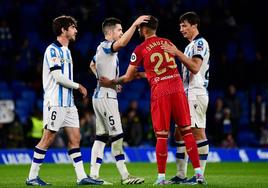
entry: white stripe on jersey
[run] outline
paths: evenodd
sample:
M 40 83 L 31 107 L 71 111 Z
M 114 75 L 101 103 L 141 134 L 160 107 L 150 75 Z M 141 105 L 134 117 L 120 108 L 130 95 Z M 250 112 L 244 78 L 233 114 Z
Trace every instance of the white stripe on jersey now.
M 110 79 L 114 79 L 119 77 L 119 65 L 118 52 L 112 52 L 112 47 L 113 41 L 106 41 L 108 40 L 101 42 L 99 46 L 97 48 L 96 54 L 93 59 L 93 63 L 94 61 L 96 66 L 97 76 L 98 78 L 102 76 L 104 76 Z M 99 83 L 95 90 L 94 94 L 94 98 L 102 98 L 105 94 L 109 93 L 113 96 L 116 96 L 116 91 L 113 89 L 109 88 L 99 87 Z
M 43 78 L 44 100 L 44 105 L 51 106 L 65 106 L 63 107 L 70 106 L 74 106 L 73 93 L 72 89 L 63 87 L 63 86 L 57 83 L 56 82 L 54 78 L 52 77 L 51 70 L 57 69 L 61 69 L 62 74 L 63 74 L 68 78 L 73 81 L 73 66 L 72 59 L 70 51 L 67 47 L 62 46 L 59 42 L 56 41 L 48 46 L 45 52 L 43 62 Z
M 185 49 L 184 53 L 187 57 L 191 58 L 194 56 L 200 56 L 204 59 L 203 60 L 202 64 L 198 73 L 196 74 L 191 73 L 182 63 L 182 69 L 183 81 L 186 94 L 189 98 L 198 95 L 208 95 L 207 88 L 209 81 L 209 59 L 210 53 L 209 46 L 207 42 L 203 37 L 197 36 Z

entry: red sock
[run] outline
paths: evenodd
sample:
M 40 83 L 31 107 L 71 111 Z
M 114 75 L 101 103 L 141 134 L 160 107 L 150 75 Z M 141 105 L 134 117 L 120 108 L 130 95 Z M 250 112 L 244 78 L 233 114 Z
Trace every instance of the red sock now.
M 186 150 L 188 154 L 194 168 L 198 168 L 200 167 L 200 163 L 199 158 L 198 151 L 197 147 L 196 142 L 192 133 L 189 133 L 183 136 L 184 143 L 185 141 Z
M 157 138 L 156 149 L 156 156 L 158 168 L 158 173 L 165 173 L 166 171 L 166 166 L 168 150 L 167 138 Z

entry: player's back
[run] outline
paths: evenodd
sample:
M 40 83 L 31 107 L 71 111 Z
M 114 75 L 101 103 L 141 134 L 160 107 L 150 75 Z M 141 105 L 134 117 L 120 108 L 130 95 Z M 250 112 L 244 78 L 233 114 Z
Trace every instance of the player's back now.
M 162 44 L 166 43 L 172 43 L 167 39 L 158 37 L 154 36 L 156 37 L 151 37 L 147 39 L 140 45 L 135 49 L 134 54 L 137 57 L 132 57 L 131 61 L 134 66 L 136 60 L 136 65 L 143 65 L 144 69 L 146 73 L 146 76 L 151 87 L 151 92 L 155 95 L 160 96 L 172 93 L 179 91 L 183 91 L 182 81 L 179 74 L 175 60 L 174 55 L 168 53 L 164 51 L 161 47 Z

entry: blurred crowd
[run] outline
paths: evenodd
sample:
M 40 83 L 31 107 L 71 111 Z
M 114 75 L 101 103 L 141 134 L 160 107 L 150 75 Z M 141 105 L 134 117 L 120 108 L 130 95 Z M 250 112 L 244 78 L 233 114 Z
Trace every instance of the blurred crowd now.
M 158 0 L 94 0 L 89 1 L 85 0 L 56 1 L 48 0 L 1 0 L 0 5 L 0 101 L 12 101 L 14 106 L 11 110 L 14 114 L 13 120 L 7 123 L 1 120 L 6 118 L 8 112 L 4 112 L 6 102 L 0 104 L 0 148 L 10 148 L 33 147 L 40 138 L 40 126 L 42 122 L 42 61 L 44 50 L 54 39 L 51 27 L 53 18 L 62 14 L 73 15 L 78 21 L 78 39 L 70 47 L 74 61 L 74 72 L 75 80 L 87 87 L 89 94 L 88 98 L 83 100 L 79 94 L 75 93 L 76 103 L 79 110 L 82 137 L 81 146 L 91 146 L 94 140 L 95 124 L 95 117 L 90 100 L 96 84 L 95 76 L 89 70 L 89 63 L 93 56 L 97 46 L 103 39 L 101 24 L 104 18 L 113 16 L 122 20 L 123 29 L 128 27 L 137 16 L 144 13 L 156 16 L 160 22 L 158 35 L 168 38 L 183 50 L 187 42 L 179 32 L 178 17 L 186 11 L 195 11 L 201 16 L 201 32 L 209 42 L 211 51 L 209 92 L 210 98 L 207 120 L 207 130 L 210 144 L 219 147 L 268 147 L 268 120 L 267 105 L 268 99 L 267 80 L 264 75 L 268 69 L 266 47 L 268 41 L 265 31 L 262 27 L 264 23 L 263 14 L 265 7 L 262 3 L 253 2 L 249 0 Z M 151 125 L 150 108 L 149 104 L 150 96 L 148 84 L 143 79 L 124 86 L 122 93 L 118 94 L 123 127 L 125 132 L 125 145 L 134 146 L 154 145 L 155 140 Z M 121 74 L 125 72 L 128 65 L 130 54 L 140 40 L 137 33 L 127 47 L 119 53 Z M 53 147 L 65 147 L 66 141 L 64 132 L 59 132 Z M 175 145 L 171 134 L 170 145 Z

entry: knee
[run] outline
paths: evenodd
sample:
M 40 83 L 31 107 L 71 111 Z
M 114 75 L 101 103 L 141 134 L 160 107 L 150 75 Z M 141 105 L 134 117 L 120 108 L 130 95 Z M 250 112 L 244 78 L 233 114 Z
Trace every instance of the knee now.
M 196 140 L 203 140 L 207 139 L 206 136 L 205 129 L 201 128 L 192 128 L 193 134 Z

